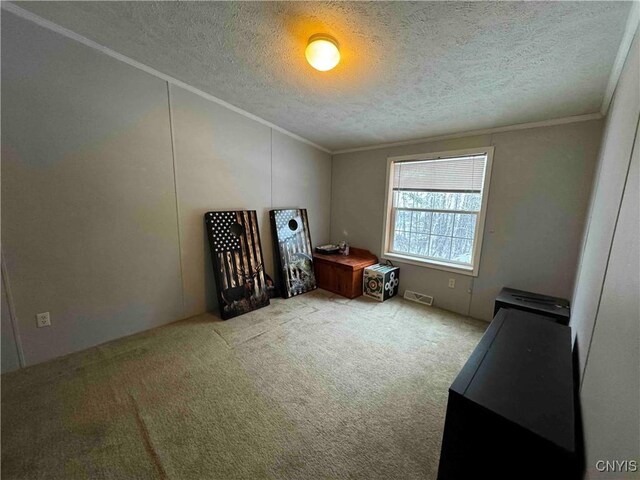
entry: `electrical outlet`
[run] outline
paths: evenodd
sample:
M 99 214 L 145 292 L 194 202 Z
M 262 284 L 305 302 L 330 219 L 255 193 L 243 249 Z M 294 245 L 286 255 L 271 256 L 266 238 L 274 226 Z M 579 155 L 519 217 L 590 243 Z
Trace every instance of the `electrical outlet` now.
M 455 288 L 455 280 L 454 278 L 450 278 L 449 280 L 448 287 L 451 288 Z
M 50 316 L 49 312 L 43 312 L 45 313 L 40 313 L 36 315 L 37 326 L 38 328 L 51 326 Z

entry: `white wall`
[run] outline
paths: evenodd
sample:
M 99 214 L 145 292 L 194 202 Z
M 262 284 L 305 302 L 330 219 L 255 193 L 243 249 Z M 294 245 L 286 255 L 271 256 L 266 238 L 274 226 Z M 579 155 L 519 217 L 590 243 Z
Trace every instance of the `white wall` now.
M 591 185 L 599 147 L 602 125 L 601 120 L 502 132 L 493 134 L 334 155 L 333 160 L 331 241 L 345 239 L 355 246 L 366 248 L 380 256 L 383 222 L 387 157 L 392 156 L 463 149 L 493 145 L 495 149 L 479 275 L 475 278 L 424 267 L 398 263 L 401 268 L 401 291 L 408 289 L 432 295 L 436 306 L 485 320 L 492 319 L 494 299 L 502 287 L 507 286 L 567 298 L 571 296 Z M 448 289 L 448 278 L 456 278 L 456 288 Z
M 574 302 L 572 327 L 578 349 L 581 374 L 583 371 L 594 325 L 609 254 L 630 160 L 638 117 L 640 112 L 640 62 L 638 56 L 638 39 L 636 38 L 623 69 L 611 106 L 604 131 L 597 176 L 595 181 L 583 249 L 575 291 L 573 297 Z
M 312 175 L 330 178 L 331 156 L 293 139 L 282 140 L 271 128 L 178 87 L 168 88 L 167 82 L 67 38 L 3 11 L 2 19 L 2 248 L 26 365 L 36 363 L 214 308 L 215 293 L 202 218 L 205 210 L 245 208 L 257 209 L 261 219 L 261 235 L 271 274 L 270 232 L 266 212 L 286 197 L 288 205 L 309 208 L 315 242 L 328 241 L 330 183 L 323 181 L 307 192 L 294 184 L 282 195 L 292 178 L 308 179 Z M 35 313 L 50 311 L 52 327 L 36 329 Z
M 639 463 L 640 441 L 640 223 L 640 139 L 638 126 L 640 121 L 640 49 L 637 35 L 629 53 L 617 87 L 605 129 L 599 167 L 576 287 L 572 320 L 580 362 L 581 384 L 580 393 L 586 453 L 587 478 L 638 478 L 639 472 L 599 472 L 596 467 L 597 460 L 634 460 Z

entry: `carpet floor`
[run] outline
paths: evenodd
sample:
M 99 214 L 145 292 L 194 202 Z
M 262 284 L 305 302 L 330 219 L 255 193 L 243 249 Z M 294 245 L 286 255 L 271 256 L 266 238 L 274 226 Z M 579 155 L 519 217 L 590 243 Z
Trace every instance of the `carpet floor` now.
M 485 331 L 486 323 L 396 298 L 380 304 L 362 297 L 351 301 L 320 290 L 286 300 L 274 300 L 269 307 L 223 322 L 208 313 L 2 376 L 2 479 L 9 479 L 317 479 L 432 479 L 436 478 L 448 387 Z

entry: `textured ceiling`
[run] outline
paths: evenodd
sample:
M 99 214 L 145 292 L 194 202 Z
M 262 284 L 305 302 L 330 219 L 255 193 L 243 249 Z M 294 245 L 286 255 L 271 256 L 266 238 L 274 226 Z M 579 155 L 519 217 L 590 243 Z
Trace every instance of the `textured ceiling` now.
M 19 6 L 332 150 L 543 120 L 598 111 L 623 32 L 630 2 L 395 2 L 15 2 Z M 332 34 L 341 44 L 342 62 L 331 72 L 316 72 L 305 62 L 304 51 L 308 37 L 319 32 Z

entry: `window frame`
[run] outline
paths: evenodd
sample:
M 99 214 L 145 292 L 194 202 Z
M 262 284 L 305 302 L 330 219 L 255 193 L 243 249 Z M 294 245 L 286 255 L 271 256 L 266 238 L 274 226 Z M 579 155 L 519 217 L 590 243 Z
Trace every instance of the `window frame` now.
M 451 151 L 434 152 L 410 155 L 392 156 L 387 158 L 387 169 L 385 203 L 383 227 L 382 250 L 382 258 L 394 261 L 471 276 L 478 276 L 484 231 L 488 201 L 493 160 L 494 146 Z M 485 171 L 482 188 L 482 196 L 480 209 L 477 213 L 477 218 L 472 250 L 472 266 L 464 265 L 412 254 L 394 252 L 392 248 L 393 234 L 392 230 L 395 223 L 393 203 L 393 170 L 395 163 L 403 161 L 436 160 L 459 157 L 471 156 L 472 155 L 486 155 Z M 456 213 L 454 210 L 446 212 Z M 464 211 L 459 213 L 472 213 Z

